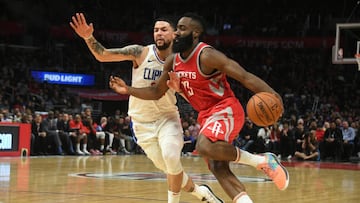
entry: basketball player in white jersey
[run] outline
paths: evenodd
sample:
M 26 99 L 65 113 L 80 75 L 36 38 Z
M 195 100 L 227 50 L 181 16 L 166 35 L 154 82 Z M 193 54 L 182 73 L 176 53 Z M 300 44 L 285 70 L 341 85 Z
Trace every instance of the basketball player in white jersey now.
M 163 97 L 158 100 L 143 100 L 130 96 L 128 113 L 132 118 L 137 144 L 142 147 L 149 159 L 151 159 L 155 166 L 167 174 L 168 188 L 168 203 L 178 203 L 180 200 L 180 193 L 181 189 L 191 193 L 203 202 L 214 203 L 219 203 L 224 202 L 216 196 L 207 185 L 195 185 L 189 176 L 184 172 L 180 160 L 183 143 L 183 136 L 179 113 L 176 104 L 175 92 L 172 90 L 168 90 Z M 133 61 L 132 78 L 132 86 L 137 87 L 147 87 L 154 84 L 155 80 L 159 78 L 163 70 L 163 65 L 167 56 L 171 54 L 172 50 L 172 42 L 174 38 L 175 25 L 169 20 L 164 18 L 155 20 L 153 32 L 155 43 L 147 46 L 135 45 L 131 45 L 120 48 L 107 49 L 100 44 L 93 36 L 94 29 L 92 24 L 87 24 L 85 17 L 82 13 L 77 13 L 72 18 L 70 25 L 80 37 L 84 39 L 88 47 L 97 60 L 101 62 L 128 61 Z

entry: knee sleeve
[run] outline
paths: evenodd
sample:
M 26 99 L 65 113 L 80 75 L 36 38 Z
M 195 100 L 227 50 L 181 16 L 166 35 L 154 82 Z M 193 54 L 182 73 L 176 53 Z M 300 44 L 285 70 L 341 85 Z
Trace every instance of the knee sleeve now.
M 173 141 L 171 142 L 166 142 L 162 143 L 161 147 L 162 151 L 162 155 L 166 166 L 166 170 L 168 174 L 172 175 L 176 175 L 182 172 L 183 170 L 182 165 L 180 161 L 181 153 L 182 146 L 178 143 L 174 143 Z

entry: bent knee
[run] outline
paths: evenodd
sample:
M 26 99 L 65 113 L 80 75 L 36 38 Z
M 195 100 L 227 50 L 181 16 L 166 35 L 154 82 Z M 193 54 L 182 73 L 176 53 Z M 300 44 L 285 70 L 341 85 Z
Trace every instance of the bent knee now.
M 209 170 L 217 177 L 222 176 L 226 176 L 230 173 L 231 173 L 229 165 L 229 162 L 225 161 L 217 161 L 211 160 L 213 161 L 209 161 Z
M 213 152 L 214 154 L 214 149 L 206 143 L 202 144 L 198 143 L 196 146 L 196 149 L 199 154 L 200 155 L 206 157 L 210 157 L 208 156 L 212 154 Z

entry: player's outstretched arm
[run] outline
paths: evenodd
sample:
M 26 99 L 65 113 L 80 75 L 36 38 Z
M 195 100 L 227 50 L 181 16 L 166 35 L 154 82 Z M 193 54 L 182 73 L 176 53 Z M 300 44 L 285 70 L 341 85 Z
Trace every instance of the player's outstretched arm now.
M 166 92 L 169 88 L 167 85 L 167 81 L 169 80 L 169 72 L 172 68 L 172 58 L 174 57 L 169 56 L 171 57 L 167 57 L 162 74 L 158 80 L 156 80 L 155 84 L 149 87 L 139 88 L 128 86 L 126 84 L 121 78 L 113 76 L 110 77 L 109 84 L 110 88 L 114 90 L 116 92 L 120 94 L 128 94 L 144 100 L 156 100 L 161 98 Z
M 120 78 L 116 76 L 110 76 L 109 85 L 109 87 L 119 94 L 127 94 L 146 100 L 155 100 L 160 99 L 163 95 L 159 89 L 157 84 L 149 87 L 137 88 L 126 85 L 126 83 Z
M 92 23 L 88 24 L 85 17 L 83 13 L 76 13 L 76 15 L 72 16 L 72 20 L 70 23 L 70 25 L 79 36 L 84 39 L 88 47 L 97 60 L 101 62 L 106 62 L 123 61 L 127 60 L 134 61 L 140 56 L 142 52 L 144 47 L 140 45 L 132 45 L 126 46 L 122 48 L 117 48 L 107 49 L 99 42 L 96 39 L 93 35 L 94 29 Z

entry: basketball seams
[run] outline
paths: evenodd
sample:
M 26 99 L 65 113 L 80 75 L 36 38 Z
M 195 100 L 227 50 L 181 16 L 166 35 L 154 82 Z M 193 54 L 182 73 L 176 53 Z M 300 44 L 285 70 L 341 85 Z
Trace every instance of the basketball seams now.
M 281 100 L 274 95 L 274 94 L 267 92 L 263 92 L 264 94 L 268 96 L 272 101 L 273 99 L 273 104 L 277 104 L 281 105 Z M 276 117 L 275 117 L 278 113 L 279 115 L 278 108 L 275 110 L 273 111 L 275 111 L 274 113 L 270 107 L 271 111 L 271 112 L 273 115 L 274 120 Z M 273 114 L 276 113 L 276 115 Z
M 269 111 L 270 112 L 272 117 L 272 121 L 276 120 L 275 119 L 275 117 L 272 111 L 270 106 L 268 104 L 268 102 L 267 102 L 262 98 L 258 96 L 258 97 L 262 102 L 263 100 L 263 102 L 267 107 Z M 267 98 L 269 101 L 272 100 L 272 96 L 267 93 L 265 94 L 263 94 L 267 96 Z
M 258 109 L 256 105 L 258 102 L 255 102 L 255 99 L 253 99 L 254 107 L 255 108 L 253 108 L 256 114 L 257 119 L 260 120 L 262 125 L 264 125 L 267 123 L 263 121 L 265 120 L 263 120 L 261 115 L 259 115 Z M 262 101 L 264 103 L 265 103 L 264 100 L 260 99 L 262 98 L 260 97 L 259 96 L 255 94 L 254 96 L 258 99 Z

